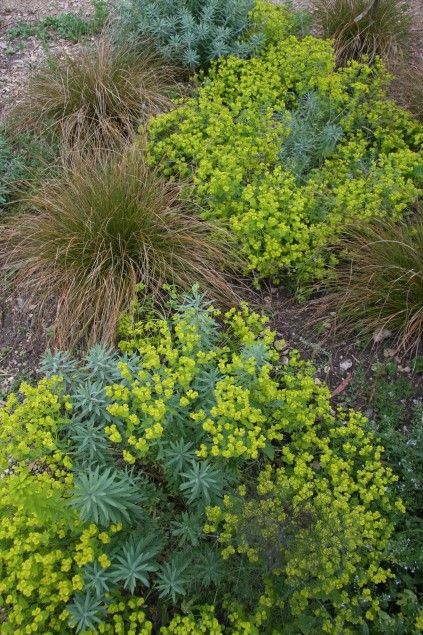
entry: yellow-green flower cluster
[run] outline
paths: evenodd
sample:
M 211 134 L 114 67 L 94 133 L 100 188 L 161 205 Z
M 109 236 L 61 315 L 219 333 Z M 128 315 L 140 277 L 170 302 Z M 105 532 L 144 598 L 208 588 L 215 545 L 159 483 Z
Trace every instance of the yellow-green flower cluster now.
M 63 394 L 63 381 L 57 377 L 41 380 L 35 387 L 22 383 L 17 394 L 10 394 L 0 412 L 0 462 L 3 472 L 0 483 L 0 603 L 3 613 L 0 629 L 5 635 L 15 633 L 72 633 L 68 625 L 69 616 L 66 607 L 75 592 L 81 591 L 84 587 L 82 568 L 97 559 L 106 568 L 110 563 L 103 549 L 121 527 L 112 525 L 108 531 L 102 531 L 94 524 L 84 528 L 78 516 L 67 504 L 73 485 L 72 463 L 58 437 L 72 409 L 68 397 Z
M 161 635 L 196 635 L 202 633 L 209 635 L 220 635 L 225 632 L 215 616 L 213 606 L 207 605 L 198 608 L 199 617 L 192 615 L 176 615 L 167 627 L 162 627 L 160 631 Z
M 112 619 L 108 622 L 100 623 L 95 632 L 100 634 L 121 635 L 149 635 L 152 633 L 153 625 L 147 618 L 145 611 L 143 609 L 145 603 L 143 598 L 132 598 L 122 597 L 107 606 L 107 614 Z
M 200 326 L 189 311 L 181 316 L 175 315 L 173 321 L 163 320 L 132 324 L 126 320 L 121 330 L 122 340 L 119 346 L 126 352 L 138 352 L 142 358 L 142 368 L 136 377 L 125 376 L 127 386 L 115 385 L 105 389 L 112 402 L 107 408 L 109 413 L 122 421 L 123 436 L 115 424 L 106 427 L 106 433 L 111 441 L 125 446 L 122 453 L 124 460 L 131 463 L 147 454 L 150 447 L 165 434 L 173 401 L 176 394 L 179 406 L 187 411 L 187 417 L 203 430 L 203 441 L 197 449 L 197 456 L 202 458 L 221 456 L 225 458 L 256 458 L 266 445 L 280 438 L 277 408 L 270 415 L 266 405 L 281 398 L 277 383 L 272 377 L 272 363 L 279 355 L 272 345 L 276 334 L 265 327 L 267 319 L 251 311 L 244 303 L 238 310 L 232 309 L 223 317 L 236 348 L 215 345 L 211 348 L 202 346 Z M 212 363 L 223 377 L 216 384 L 213 391 L 214 406 L 206 413 L 202 404 L 202 395 L 192 388 L 192 381 Z M 243 355 L 239 349 L 259 343 L 263 348 L 265 359 L 260 369 L 254 356 Z M 239 383 L 240 372 L 250 377 L 250 386 L 244 386 Z M 210 308 L 209 317 L 216 317 L 216 311 Z M 160 359 L 159 366 L 151 361 Z
M 78 519 L 66 513 L 63 503 L 64 485 L 46 473 L 30 477 L 21 473 L 0 480 L 0 569 L 1 573 L 0 590 L 0 604 L 8 616 L 0 628 L 5 635 L 13 632 L 26 633 L 67 632 L 67 616 L 63 614 L 64 607 L 80 583 L 73 558 L 77 537 L 81 530 Z M 25 498 L 22 483 L 30 488 Z M 37 498 L 41 507 L 38 511 Z
M 199 607 L 195 615 L 176 615 L 167 627 L 163 627 L 160 631 L 161 635 L 196 635 L 202 633 L 209 635 L 259 635 L 260 631 L 259 628 L 263 623 L 263 617 L 267 612 L 266 604 L 271 605 L 273 599 L 268 595 L 263 595 L 259 600 L 257 609 L 252 616 L 247 616 L 242 606 L 235 602 L 229 601 L 225 604 L 225 608 L 227 615 L 227 623 L 223 624 L 219 622 L 215 615 L 215 606 L 207 605 Z M 272 632 L 276 634 L 277 630 Z
M 0 469 L 5 469 L 8 465 L 8 459 L 12 457 L 15 462 L 35 461 L 39 459 L 53 471 L 57 477 L 65 477 L 71 465 L 69 458 L 58 449 L 56 440 L 59 431 L 67 419 L 67 415 L 72 409 L 69 399 L 63 393 L 62 379 L 58 376 L 41 380 L 35 388 L 27 383 L 21 383 L 19 390 L 21 397 L 12 392 L 7 398 L 4 407 L 0 409 L 0 442 L 2 450 L 0 456 Z
M 126 461 L 143 496 L 143 521 L 168 540 L 164 549 L 160 543 L 150 582 L 152 602 L 160 602 L 157 584 L 163 559 L 192 543 L 192 576 L 196 576 L 196 557 L 210 550 L 223 584 L 199 582 L 206 590 L 192 612 L 186 615 L 179 604 L 164 623 L 158 615 L 156 604 L 148 615 L 137 584 L 131 599 L 118 583 L 102 594 L 96 633 L 149 634 L 155 630 L 162 633 L 225 633 L 232 635 L 284 632 L 279 625 L 287 623 L 293 632 L 302 632 L 306 618 L 317 633 L 352 633 L 379 618 L 381 608 L 374 590 L 392 576 L 382 560 L 397 517 L 405 508 L 391 493 L 396 477 L 382 461 L 383 448 L 368 431 L 366 419 L 356 411 L 333 410 L 329 389 L 315 380 L 312 367 L 292 351 L 286 364 L 278 365 L 278 347 L 285 346 L 266 325 L 267 320 L 244 305 L 220 315 L 193 292 L 165 319 L 152 319 L 142 322 L 128 315 L 122 322 L 120 347 L 125 353 L 113 367 L 114 383 L 104 384 L 104 414 L 94 433 L 102 434 L 107 460 Z M 0 414 L 0 458 L 3 471 L 0 481 L 0 593 L 1 633 L 72 633 L 77 594 L 92 594 L 94 574 L 113 582 L 116 572 L 116 554 L 133 532 L 132 519 L 101 527 L 75 511 L 75 487 L 86 464 L 81 464 L 68 431 L 81 426 L 81 413 L 74 414 L 60 378 L 42 379 L 35 388 L 23 383 L 18 394 L 9 396 Z M 235 580 L 243 570 L 255 579 L 248 602 L 244 593 L 225 595 Z M 216 608 L 204 603 L 215 592 Z M 208 488 L 202 500 L 195 489 Z M 96 465 L 94 475 L 101 474 L 102 465 Z
M 384 90 L 387 76 L 379 63 L 372 67 L 355 61 L 345 69 L 336 69 L 331 43 L 309 36 L 300 40 L 291 35 L 268 46 L 260 56 L 247 60 L 230 57 L 214 65 L 195 98 L 189 98 L 177 109 L 153 119 L 149 126 L 149 150 L 151 162 L 159 164 L 167 176 L 192 177 L 205 215 L 228 223 L 238 239 L 247 258 L 249 269 L 263 276 L 277 276 L 280 272 L 294 269 L 305 278 L 323 275 L 328 258 L 322 248 L 334 241 L 348 221 L 385 215 L 397 219 L 417 196 L 419 190 L 412 177 L 413 169 L 421 162 L 422 129 L 409 115 L 387 100 Z M 281 158 L 292 112 L 306 95 L 315 92 L 330 104 L 343 136 L 330 156 L 308 174 L 306 182 L 298 181 L 291 169 Z
M 276 5 L 265 0 L 256 0 L 255 4 L 251 12 L 251 18 L 254 25 L 254 31 L 263 36 L 266 44 L 277 43 L 289 36 L 295 30 L 296 14 L 290 11 L 288 5 Z
M 66 608 L 74 593 L 85 587 L 81 568 L 97 559 L 103 567 L 108 565 L 107 557 L 103 552 L 104 546 L 110 542 L 110 537 L 120 529 L 114 525 L 107 531 L 101 531 L 93 524 L 84 529 L 80 520 L 66 504 L 70 483 L 64 483 L 48 472 L 32 473 L 24 469 L 18 469 L 15 473 L 0 479 L 0 604 L 8 617 L 2 622 L 0 630 L 4 635 L 15 633 L 64 633 L 73 632 L 68 627 L 68 615 Z
M 289 418 L 285 419 L 286 443 L 282 443 L 277 467 L 269 464 L 260 472 L 254 492 L 241 487 L 236 496 L 225 496 L 222 506 L 208 507 L 208 521 L 204 528 L 207 533 L 218 533 L 224 558 L 243 557 L 263 571 L 275 588 L 285 587 L 281 597 L 287 598 L 285 609 L 290 623 L 296 624 L 303 614 L 312 614 L 321 632 L 336 633 L 354 633 L 357 627 L 376 618 L 380 609 L 374 590 L 377 585 L 386 581 L 392 573 L 381 565 L 384 551 L 393 529 L 393 518 L 404 509 L 401 501 L 393 499 L 389 488 L 396 478 L 381 460 L 382 449 L 367 430 L 365 417 L 354 411 L 331 414 L 327 389 L 310 385 L 305 375 L 301 381 L 298 377 L 290 379 L 283 399 L 290 402 Z M 303 407 L 300 396 L 304 390 Z

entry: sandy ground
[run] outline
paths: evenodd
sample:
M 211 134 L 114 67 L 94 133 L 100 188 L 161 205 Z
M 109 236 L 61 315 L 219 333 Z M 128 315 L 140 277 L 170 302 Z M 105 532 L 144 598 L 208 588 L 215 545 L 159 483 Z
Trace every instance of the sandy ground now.
M 44 59 L 47 53 L 62 52 L 80 46 L 54 36 L 46 47 L 37 37 L 15 39 L 11 40 L 7 34 L 9 29 L 23 22 L 34 23 L 47 16 L 54 16 L 71 12 L 78 13 L 84 16 L 89 16 L 93 11 L 91 0 L 0 0 L 0 117 L 6 113 L 10 102 L 15 100 L 22 92 L 30 72 Z

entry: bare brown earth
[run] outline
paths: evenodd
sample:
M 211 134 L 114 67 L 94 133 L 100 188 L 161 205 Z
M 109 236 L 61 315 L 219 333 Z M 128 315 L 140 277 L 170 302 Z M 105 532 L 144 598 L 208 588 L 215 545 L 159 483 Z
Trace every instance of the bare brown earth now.
M 93 11 L 93 6 L 90 0 L 0 0 L 0 118 L 8 111 L 8 104 L 19 98 L 23 90 L 30 72 L 46 57 L 47 53 L 56 53 L 65 52 L 81 46 L 56 37 L 45 46 L 37 37 L 11 39 L 7 36 L 9 29 L 23 22 L 34 23 L 47 16 L 55 16 L 71 12 L 79 13 L 83 16 L 89 16 Z

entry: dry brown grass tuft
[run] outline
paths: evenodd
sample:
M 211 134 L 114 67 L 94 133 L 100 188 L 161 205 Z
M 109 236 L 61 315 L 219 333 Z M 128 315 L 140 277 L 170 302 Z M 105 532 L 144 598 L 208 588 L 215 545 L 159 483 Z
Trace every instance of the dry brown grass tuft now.
M 130 147 L 122 151 L 103 151 L 94 159 L 92 155 L 73 153 L 72 161 L 64 166 L 62 174 L 43 184 L 27 201 L 27 210 L 11 218 L 0 231 L 0 261 L 4 271 L 14 272 L 13 283 L 31 303 L 37 303 L 41 310 L 53 300 L 57 308 L 54 326 L 54 338 L 56 346 L 67 347 L 79 343 L 109 342 L 113 340 L 119 315 L 128 308 L 136 296 L 138 284 L 143 283 L 144 292 L 158 297 L 163 283 L 173 283 L 185 290 L 197 282 L 219 301 L 233 302 L 238 299 L 224 271 L 232 271 L 242 263 L 233 255 L 227 232 L 200 220 L 189 203 L 181 200 L 179 185 L 165 181 L 147 165 L 142 151 Z
M 93 44 L 85 46 L 76 53 L 51 58 L 31 77 L 26 97 L 12 114 L 17 130 L 37 130 L 49 127 L 60 132 L 68 142 L 94 139 L 97 144 L 104 145 L 110 138 L 131 132 L 138 123 L 142 123 L 150 116 L 167 110 L 172 104 L 170 95 L 178 90 L 177 71 L 162 60 L 147 44 L 142 52 L 124 43 L 112 43 L 106 36 Z
M 338 62 L 341 66 L 351 59 L 358 59 L 365 54 L 371 63 L 376 56 L 380 56 L 389 63 L 399 59 L 409 52 L 412 38 L 412 18 L 407 0 L 312 0 L 316 25 L 323 36 L 333 38 Z
M 351 229 L 344 238 L 343 246 L 348 257 L 338 269 L 327 293 L 314 302 L 314 308 L 326 311 L 336 311 L 337 321 L 339 329 L 347 333 L 358 333 L 369 337 L 383 330 L 391 331 L 395 337 L 398 348 L 407 352 L 419 350 L 422 344 L 423 326 L 423 215 L 421 209 L 411 223 L 396 223 L 380 219 L 360 228 Z
M 423 122 L 423 57 L 415 56 L 411 59 L 393 66 L 391 70 L 394 76 L 390 86 L 390 94 L 400 105 L 408 110 L 421 122 Z

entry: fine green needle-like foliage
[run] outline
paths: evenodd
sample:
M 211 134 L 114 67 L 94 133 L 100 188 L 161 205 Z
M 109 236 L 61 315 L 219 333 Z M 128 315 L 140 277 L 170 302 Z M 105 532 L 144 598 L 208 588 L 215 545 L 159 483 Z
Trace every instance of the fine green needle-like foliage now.
M 212 495 L 220 492 L 222 488 L 222 483 L 217 470 L 213 470 L 206 461 L 202 462 L 193 461 L 189 469 L 181 474 L 183 481 L 180 486 L 181 491 L 187 496 L 188 503 L 192 503 L 199 499 L 207 504 L 211 504 Z
M 127 521 L 140 515 L 139 503 L 142 495 L 136 483 L 126 472 L 118 472 L 110 468 L 102 468 L 98 467 L 79 473 L 75 483 L 75 491 L 72 501 L 73 506 L 78 509 L 82 520 L 86 522 L 92 522 L 102 527 L 107 527 L 113 523 L 117 523 L 123 520 Z
M 92 594 L 87 592 L 76 594 L 71 604 L 68 608 L 70 616 L 70 624 L 75 626 L 76 630 L 83 633 L 96 628 L 101 623 L 102 619 L 106 612 L 104 604 Z
M 159 597 L 162 598 L 170 597 L 175 604 L 178 597 L 186 595 L 187 591 L 187 587 L 189 580 L 187 570 L 190 566 L 190 560 L 186 554 L 185 557 L 177 556 L 169 562 L 167 562 L 160 568 L 157 579 L 156 586 L 159 592 Z
M 138 582 L 147 587 L 150 586 L 149 575 L 158 569 L 155 558 L 160 550 L 160 544 L 155 541 L 153 537 L 147 538 L 134 537 L 122 546 L 121 550 L 116 556 L 115 564 L 111 572 L 111 574 L 116 582 L 121 582 L 126 590 L 127 588 L 133 595 Z

